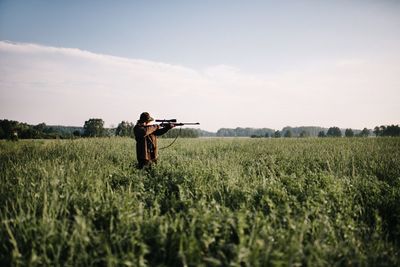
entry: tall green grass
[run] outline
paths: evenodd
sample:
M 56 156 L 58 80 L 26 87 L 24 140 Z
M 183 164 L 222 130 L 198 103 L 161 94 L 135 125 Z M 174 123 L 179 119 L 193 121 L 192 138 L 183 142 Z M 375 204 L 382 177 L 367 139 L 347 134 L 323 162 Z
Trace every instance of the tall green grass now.
M 133 139 L 117 138 L 42 141 L 0 142 L 0 265 L 61 266 L 284 266 L 345 266 L 352 265 L 389 266 L 400 265 L 400 138 L 304 139 L 212 139 L 180 140 L 171 148 L 161 151 L 159 164 L 149 171 L 135 170 L 135 144 Z M 168 144 L 171 140 L 160 140 L 162 146 Z

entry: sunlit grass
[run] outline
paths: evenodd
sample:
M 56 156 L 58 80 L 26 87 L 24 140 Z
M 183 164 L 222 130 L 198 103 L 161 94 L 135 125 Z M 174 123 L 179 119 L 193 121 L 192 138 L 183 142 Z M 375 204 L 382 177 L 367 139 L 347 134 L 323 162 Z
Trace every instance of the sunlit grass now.
M 121 138 L 71 140 L 0 142 L 0 241 L 0 265 L 65 265 L 188 266 L 224 266 L 309 265 L 313 266 L 352 265 L 399 265 L 400 214 L 400 138 L 304 139 L 180 139 L 170 148 L 161 151 L 159 164 L 148 172 L 135 170 L 135 144 L 133 139 Z M 162 147 L 172 140 L 160 140 Z

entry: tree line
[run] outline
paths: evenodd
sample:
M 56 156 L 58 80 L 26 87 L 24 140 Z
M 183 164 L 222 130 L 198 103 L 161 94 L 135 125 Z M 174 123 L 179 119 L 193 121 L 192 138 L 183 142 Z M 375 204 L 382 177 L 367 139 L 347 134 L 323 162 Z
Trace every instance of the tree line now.
M 389 126 L 376 126 L 373 131 L 376 136 L 400 136 L 400 129 L 399 125 L 393 125 L 393 124 Z
M 384 136 L 388 136 L 393 137 L 400 136 L 400 129 L 399 125 L 392 125 L 388 126 L 378 126 L 374 128 L 374 132 L 366 128 L 359 130 L 354 130 L 350 128 L 345 129 L 341 129 L 338 127 L 331 127 L 327 129 L 324 129 L 320 127 L 286 127 L 281 130 L 276 130 L 268 131 L 262 134 L 254 134 L 254 129 L 249 136 L 255 138 L 265 137 L 278 138 L 285 137 L 283 138 L 302 137 L 321 137 L 319 138 L 328 137 L 366 137 L 371 136 L 372 132 L 377 137 Z M 229 131 L 224 130 L 224 134 Z M 242 133 L 241 132 L 242 136 L 247 136 Z M 234 129 L 232 129 L 234 133 Z
M 109 137 L 113 136 L 130 137 L 134 137 L 134 123 L 126 121 L 119 123 L 117 127 L 105 128 L 103 120 L 98 118 L 92 118 L 84 122 L 83 127 L 57 126 L 49 126 L 44 123 L 41 123 L 37 125 L 29 125 L 29 124 L 11 120 L 0 120 L 0 139 L 14 140 L 23 139 L 67 139 L 85 137 Z M 172 138 L 178 135 L 182 137 L 191 138 L 198 137 L 200 132 L 196 129 L 173 129 L 161 137 L 166 138 Z
M 29 125 L 29 124 L 11 120 L 5 120 L 0 120 L 0 139 L 15 140 L 20 139 L 45 139 L 68 138 L 72 138 L 75 131 L 80 131 L 81 127 L 57 126 L 47 126 L 44 122 L 36 125 Z
M 175 128 L 171 130 L 161 138 L 174 138 L 179 135 L 180 137 L 194 138 L 201 136 L 234 137 L 251 137 L 255 138 L 266 137 L 278 138 L 283 137 L 287 138 L 298 137 L 367 137 L 374 133 L 376 137 L 395 136 L 400 136 L 400 129 L 399 125 L 382 125 L 375 127 L 373 131 L 365 128 L 363 130 L 343 129 L 336 127 L 325 128 L 312 126 L 292 127 L 285 127 L 281 130 L 276 130 L 268 128 L 246 128 L 238 127 L 233 129 L 229 128 L 221 128 L 215 133 L 205 131 L 200 129 L 181 128 Z M 121 121 L 117 127 L 105 128 L 103 120 L 98 118 L 92 118 L 84 122 L 83 127 L 60 126 L 49 126 L 44 123 L 33 125 L 5 119 L 0 121 L 0 139 L 16 140 L 20 139 L 67 139 L 83 137 L 109 137 L 113 136 L 130 137 L 134 137 L 134 123 L 126 121 Z

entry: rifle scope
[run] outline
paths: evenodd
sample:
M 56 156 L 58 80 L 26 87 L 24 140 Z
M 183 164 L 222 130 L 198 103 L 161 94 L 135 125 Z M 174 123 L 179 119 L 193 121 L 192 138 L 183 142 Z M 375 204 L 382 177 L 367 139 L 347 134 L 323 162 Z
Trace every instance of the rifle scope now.
M 165 119 L 161 120 L 159 119 L 154 120 L 157 122 L 166 123 L 175 123 L 178 121 L 175 119 L 171 119 L 167 120 Z

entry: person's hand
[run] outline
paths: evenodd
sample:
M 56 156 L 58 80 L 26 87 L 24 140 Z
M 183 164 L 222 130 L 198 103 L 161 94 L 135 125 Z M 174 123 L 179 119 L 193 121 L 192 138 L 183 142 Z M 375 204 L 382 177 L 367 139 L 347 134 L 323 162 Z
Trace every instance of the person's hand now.
M 171 123 L 167 124 L 166 127 L 167 129 L 171 129 L 175 127 L 175 125 Z

